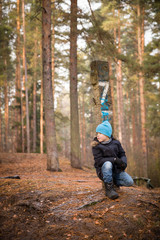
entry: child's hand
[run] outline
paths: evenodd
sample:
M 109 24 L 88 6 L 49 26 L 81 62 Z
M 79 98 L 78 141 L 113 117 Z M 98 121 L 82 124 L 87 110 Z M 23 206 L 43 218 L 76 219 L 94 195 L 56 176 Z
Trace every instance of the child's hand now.
M 114 158 L 114 162 L 117 166 L 117 168 L 124 170 L 125 170 L 126 166 L 126 165 L 121 159 L 117 157 L 118 158 Z

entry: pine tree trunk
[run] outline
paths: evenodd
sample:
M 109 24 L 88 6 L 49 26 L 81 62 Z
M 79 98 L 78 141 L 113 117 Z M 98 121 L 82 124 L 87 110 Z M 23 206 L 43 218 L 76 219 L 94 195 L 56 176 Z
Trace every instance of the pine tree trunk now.
M 114 84 L 113 80 L 114 82 L 112 75 L 112 69 L 111 60 L 109 60 L 109 79 L 111 92 L 112 106 L 112 112 L 113 126 L 112 125 L 113 129 L 113 132 L 115 137 L 117 137 L 117 133 L 116 120 L 116 116 L 115 105 L 114 90 Z
M 4 90 L 5 106 L 5 114 L 4 112 L 5 118 L 5 152 L 8 152 L 8 141 L 9 125 L 9 114 L 8 99 L 8 89 L 7 74 L 7 61 L 8 60 L 4 59 L 4 67 L 5 65 L 4 74 Z
M 43 141 L 44 137 L 43 128 L 43 77 L 41 77 L 41 91 L 40 106 L 40 153 L 43 154 Z M 41 45 L 40 51 L 41 59 L 42 57 L 42 47 Z
M 36 152 L 36 138 L 37 134 L 36 119 L 36 96 L 37 92 L 36 94 L 37 90 L 37 26 L 36 28 L 36 35 L 35 39 L 34 60 L 34 76 L 33 91 L 33 152 Z
M 137 7 L 138 23 L 138 57 L 141 70 L 140 69 L 139 75 L 139 79 L 140 97 L 140 102 L 141 120 L 141 139 L 142 143 L 143 159 L 143 175 L 144 177 L 148 177 L 147 162 L 147 153 L 146 134 L 146 126 L 145 128 L 146 120 L 145 108 L 144 89 L 144 78 L 142 70 L 143 59 L 144 49 L 144 5 L 142 8 L 142 12 L 141 10 L 140 1 Z
M 0 152 L 3 152 L 3 146 L 2 141 L 3 143 L 2 138 L 2 103 L 1 98 L 2 100 L 2 96 L 1 93 L 2 95 L 1 89 L 3 88 L 0 88 Z M 0 2 L 0 22 L 2 22 L 2 2 Z
M 25 152 L 26 146 L 26 126 L 24 124 L 26 117 L 26 96 L 25 91 L 26 93 L 25 87 L 26 89 L 25 84 L 25 60 L 24 49 L 24 45 L 23 47 L 23 52 L 22 56 L 23 64 L 23 69 L 22 84 L 21 99 L 21 105 L 22 103 L 21 111 L 22 109 L 21 114 L 22 114 L 21 121 L 22 123 L 23 121 L 22 128 L 22 152 Z
M 90 78 L 91 84 L 93 88 L 94 103 L 94 107 L 95 119 L 93 125 L 94 130 L 102 121 L 101 105 L 100 96 L 99 84 L 98 77 L 98 63 L 97 61 L 93 61 L 91 64 L 91 71 Z
M 71 143 L 71 166 L 75 168 L 81 168 L 80 149 L 80 142 L 79 125 L 78 106 L 78 102 L 77 81 L 77 0 L 72 0 L 71 3 L 71 9 L 70 36 L 70 119 L 71 127 L 70 125 Z
M 80 147 L 81 153 L 81 159 L 82 167 L 84 165 L 83 162 L 83 147 L 82 134 L 82 130 L 83 132 L 82 127 L 82 109 L 81 96 L 79 96 L 79 119 L 80 133 L 80 143 L 81 149 Z
M 43 81 L 41 81 L 41 99 L 40 114 L 40 153 L 43 154 Z
M 42 20 L 42 49 L 43 71 L 43 83 L 44 89 L 43 87 L 44 95 L 44 99 L 45 121 L 45 129 L 46 137 L 47 159 L 47 170 L 54 171 L 58 171 L 59 167 L 58 156 L 57 146 L 56 139 L 56 134 L 55 123 L 54 110 L 53 93 L 52 84 L 51 53 L 51 1 L 49 0 L 43 0 L 42 5 L 43 3 Z
M 52 24 L 52 82 L 53 94 L 53 98 L 54 100 L 55 89 L 54 91 L 55 85 L 54 87 L 55 83 L 54 85 L 55 70 L 55 66 L 54 53 L 55 38 L 55 32 L 54 28 L 55 22 L 55 15 L 54 17 L 55 11 L 55 0 L 52 0 L 53 17 Z
M 2 109 L 1 106 L 2 108 L 1 103 L 1 90 L 0 92 L 0 152 L 4 151 L 3 150 L 2 143 L 2 116 L 1 109 Z
M 135 97 L 135 93 L 134 91 L 131 97 L 131 111 L 132 127 L 132 151 L 134 151 L 135 147 L 136 145 L 137 147 L 136 130 L 136 111 L 135 107 L 136 101 Z
M 86 166 L 86 159 L 87 161 L 86 156 L 86 129 L 85 114 L 85 101 L 84 97 L 85 95 L 83 91 L 82 96 L 82 146 L 83 158 L 83 162 Z
M 21 89 L 20 93 L 21 103 L 21 125 L 22 139 L 22 151 L 24 154 L 25 150 L 25 140 L 24 125 L 24 112 L 25 114 L 24 109 L 23 92 L 22 93 L 23 87 L 23 82 L 21 82 Z
M 2 20 L 2 0 L 0 3 L 0 23 Z
M 117 73 L 117 101 L 118 115 L 119 135 L 119 139 L 123 146 L 125 147 L 125 141 L 124 124 L 124 116 L 123 101 L 123 97 L 122 80 L 122 64 L 121 60 L 118 60 Z M 120 10 L 118 10 L 118 17 L 119 15 L 118 22 L 118 51 L 120 55 L 121 53 L 121 41 L 120 18 Z
M 23 27 L 23 45 L 24 43 L 23 48 L 23 67 L 25 82 L 25 88 L 26 104 L 26 127 L 27 143 L 27 152 L 30 153 L 30 134 L 29 117 L 29 110 L 28 93 L 28 85 L 27 74 L 27 70 L 26 53 L 26 39 L 25 22 L 25 13 L 24 4 L 24 0 L 22 0 L 22 11 Z
M 85 115 L 85 103 L 84 96 L 84 92 L 82 89 L 81 97 L 79 101 L 80 101 L 79 113 L 80 119 L 80 131 L 81 147 L 81 159 L 83 167 L 85 164 L 86 166 L 86 130 Z M 84 86 L 83 87 L 84 89 Z
M 15 121 L 19 123 L 21 122 L 21 108 L 20 103 L 21 95 L 20 97 L 21 91 L 21 84 L 20 61 L 20 0 L 17 0 L 17 26 L 16 33 L 17 31 L 16 48 L 16 99 L 15 104 L 16 108 L 15 113 Z M 16 150 L 19 145 L 20 145 L 21 139 L 20 140 L 21 131 L 19 127 L 20 126 L 16 126 L 15 130 L 15 134 L 14 145 Z

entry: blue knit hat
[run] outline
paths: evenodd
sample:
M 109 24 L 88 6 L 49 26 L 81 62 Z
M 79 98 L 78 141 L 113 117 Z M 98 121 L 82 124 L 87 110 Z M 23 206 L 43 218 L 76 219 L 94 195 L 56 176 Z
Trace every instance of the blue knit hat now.
M 97 132 L 101 133 L 109 137 L 110 138 L 112 134 L 112 128 L 111 124 L 107 121 L 104 121 L 104 122 L 98 125 L 96 129 L 96 133 Z

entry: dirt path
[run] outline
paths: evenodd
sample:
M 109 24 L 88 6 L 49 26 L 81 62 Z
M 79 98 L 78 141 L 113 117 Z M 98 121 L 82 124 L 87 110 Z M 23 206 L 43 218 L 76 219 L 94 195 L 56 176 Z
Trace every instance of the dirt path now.
M 53 173 L 45 170 L 46 166 L 45 155 L 41 156 L 36 154 L 29 157 L 25 155 L 13 156 L 3 156 L 3 160 L 0 166 L 0 176 L 19 175 L 21 179 L 0 179 L 0 239 L 6 240 L 10 239 L 23 240 L 51 239 L 56 240 L 81 240 L 85 239 L 96 240 L 105 240 L 109 239 L 118 240 L 124 239 L 129 240 L 160 240 L 160 189 L 149 190 L 144 187 L 136 187 L 126 188 L 122 187 L 119 191 L 120 198 L 113 201 L 105 197 L 101 183 L 96 176 L 95 171 L 87 169 L 82 170 L 72 169 L 66 159 L 60 159 L 60 165 L 62 172 Z

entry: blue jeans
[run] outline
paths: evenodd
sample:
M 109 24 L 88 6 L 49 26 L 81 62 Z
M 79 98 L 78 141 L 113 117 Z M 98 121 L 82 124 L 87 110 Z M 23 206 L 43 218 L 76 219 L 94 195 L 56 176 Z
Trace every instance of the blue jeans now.
M 101 170 L 103 175 L 103 181 L 106 182 L 112 182 L 112 181 L 118 186 L 132 186 L 134 182 L 133 181 L 133 180 L 129 174 L 128 174 L 124 171 L 123 171 L 119 173 L 115 173 L 112 171 L 113 167 L 112 163 L 108 161 L 106 162 L 102 165 L 102 166 Z

